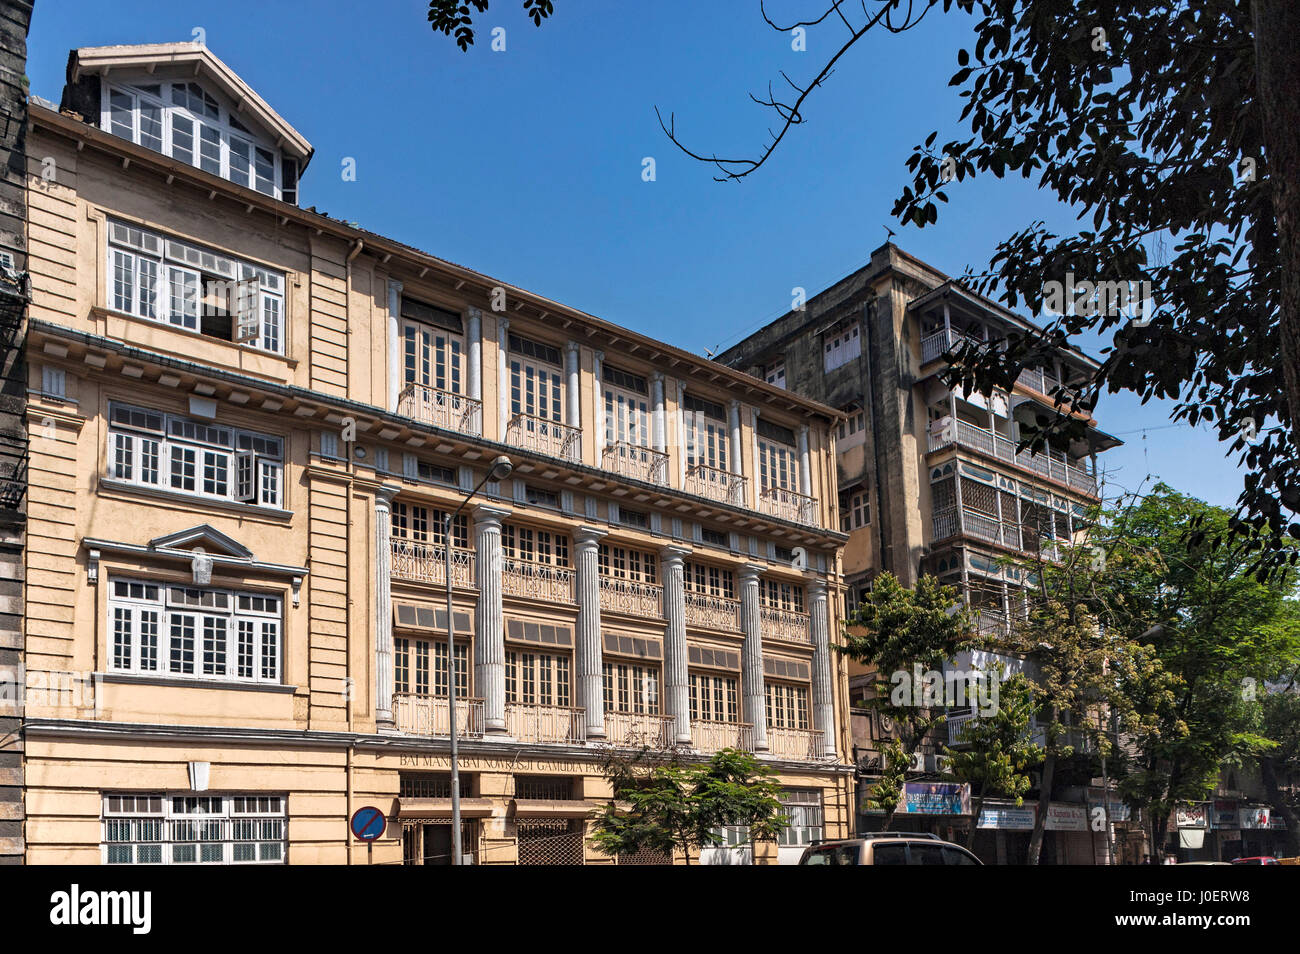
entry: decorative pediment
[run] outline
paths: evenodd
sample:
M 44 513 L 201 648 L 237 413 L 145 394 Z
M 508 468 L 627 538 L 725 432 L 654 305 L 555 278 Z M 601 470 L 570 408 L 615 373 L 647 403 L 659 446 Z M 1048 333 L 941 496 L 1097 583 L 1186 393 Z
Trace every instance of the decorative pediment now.
M 181 531 L 155 538 L 148 543 L 150 550 L 177 550 L 190 551 L 201 547 L 207 554 L 219 554 L 241 560 L 253 560 L 253 552 L 237 541 L 207 524 L 203 524 Z

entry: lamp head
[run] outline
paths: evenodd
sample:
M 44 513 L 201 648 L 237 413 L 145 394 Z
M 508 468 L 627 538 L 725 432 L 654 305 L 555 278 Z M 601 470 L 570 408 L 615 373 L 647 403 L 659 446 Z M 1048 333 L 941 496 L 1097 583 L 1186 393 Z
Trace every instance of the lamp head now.
M 497 481 L 504 479 L 512 473 L 513 469 L 513 465 L 511 461 L 508 457 L 501 455 L 496 458 L 492 463 L 490 470 L 490 478 Z

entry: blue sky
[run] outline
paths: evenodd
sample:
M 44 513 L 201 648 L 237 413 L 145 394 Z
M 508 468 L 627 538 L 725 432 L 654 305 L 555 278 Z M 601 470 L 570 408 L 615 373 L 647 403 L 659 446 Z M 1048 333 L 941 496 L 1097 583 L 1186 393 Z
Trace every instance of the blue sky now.
M 784 70 L 798 83 L 814 75 L 844 33 L 833 24 L 812 30 L 804 53 L 762 23 L 757 0 L 666 1 L 650 6 L 580 0 L 556 0 L 556 15 L 538 30 L 524 17 L 519 0 L 498 0 L 477 20 L 478 44 L 467 54 L 428 27 L 421 0 L 167 2 L 37 0 L 28 48 L 32 92 L 58 101 L 70 47 L 189 40 L 200 27 L 208 45 L 311 141 L 317 152 L 303 180 L 302 203 L 696 352 L 730 344 L 788 310 L 795 285 L 814 293 L 866 262 L 893 227 L 898 245 L 950 274 L 985 265 L 998 240 L 1037 218 L 1067 230 L 1073 217 L 1030 183 L 977 178 L 952 189 L 937 226 L 901 228 L 890 215 L 912 146 L 938 128 L 941 141 L 959 133 L 960 102 L 947 85 L 959 46 L 970 45 L 970 22 L 961 16 L 932 14 L 917 30 L 900 36 L 871 35 L 851 51 L 806 108 L 807 124 L 791 132 L 763 170 L 741 183 L 714 183 L 709 168 L 682 156 L 660 131 L 653 109 L 675 113 L 678 135 L 702 152 L 753 155 L 774 117 L 748 101 Z M 1136 489 L 1150 473 L 1213 503 L 1232 505 L 1242 485 L 1240 472 L 1211 433 L 1168 424 L 1168 405 L 1141 406 L 1131 395 L 1107 397 L 1097 414 L 1103 428 L 1128 442 L 1101 457 L 1112 488 Z M 802 19 L 819 2 L 776 0 L 767 7 L 774 18 Z M 506 51 L 492 52 L 490 30 L 504 26 Z M 357 181 L 342 181 L 343 158 L 356 159 Z M 643 158 L 656 160 L 656 181 L 642 181 Z

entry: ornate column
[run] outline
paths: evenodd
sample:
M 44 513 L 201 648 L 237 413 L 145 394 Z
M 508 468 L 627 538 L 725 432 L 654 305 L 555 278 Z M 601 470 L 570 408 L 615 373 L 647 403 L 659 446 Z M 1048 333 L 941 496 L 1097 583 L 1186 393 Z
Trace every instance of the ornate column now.
M 588 526 L 580 526 L 575 533 L 577 602 L 579 607 L 577 626 L 575 661 L 577 705 L 585 709 L 586 738 L 604 739 L 605 735 L 603 699 L 602 645 L 599 576 L 599 540 L 605 536 L 604 531 Z
M 651 390 L 652 420 L 652 443 L 653 449 L 659 452 L 666 452 L 666 430 L 664 384 L 664 374 L 656 371 L 651 376 L 650 382 Z
M 402 337 L 400 331 L 400 303 L 403 286 L 401 282 L 389 280 L 388 285 L 388 317 L 387 321 L 388 339 L 387 359 L 388 373 L 388 411 L 396 412 L 400 393 L 403 384 L 401 358 Z
M 467 396 L 474 400 L 482 400 L 482 314 L 479 308 L 471 306 L 467 311 L 466 334 L 468 367 L 467 372 Z
M 832 759 L 836 756 L 836 732 L 829 631 L 829 605 L 826 580 L 815 576 L 809 583 L 810 636 L 814 649 L 812 664 L 813 726 L 822 732 L 821 754 Z
M 731 473 L 743 476 L 744 472 L 743 462 L 740 400 L 734 399 L 729 404 L 729 469 Z
M 497 438 L 499 442 L 505 442 L 511 406 L 510 401 L 511 390 L 508 369 L 508 337 L 509 319 L 503 315 L 497 317 L 498 339 L 498 366 L 497 385 L 499 416 L 499 427 Z
M 375 666 L 376 674 L 375 697 L 375 714 L 377 723 L 391 727 L 393 723 L 392 707 L 394 686 L 393 651 L 393 615 L 391 597 L 391 503 L 400 488 L 392 485 L 383 485 L 375 493 Z
M 594 443 L 596 451 L 597 466 L 603 466 L 604 449 L 607 443 L 604 395 L 603 387 L 604 383 L 603 372 L 604 352 L 596 349 L 593 353 L 593 374 L 595 394 L 595 416 L 593 424 L 594 438 Z
M 476 609 L 476 626 L 474 659 L 476 688 L 484 700 L 485 728 L 488 733 L 502 733 L 506 732 L 505 709 L 505 660 L 501 578 L 502 573 L 501 523 L 508 511 L 480 504 L 475 509 L 476 583 L 479 594 Z
M 809 429 L 806 424 L 799 428 L 797 436 L 798 441 L 800 493 L 808 496 L 812 496 L 811 468 L 809 446 Z
M 664 609 L 667 624 L 664 645 L 664 698 L 666 713 L 675 719 L 674 740 L 677 744 L 690 746 L 692 740 L 690 723 L 688 657 L 685 621 L 684 558 L 689 555 L 689 550 L 672 546 L 661 549 Z
M 759 602 L 759 575 L 762 568 L 748 563 L 740 570 L 741 620 L 745 638 L 742 648 L 742 691 L 744 719 L 753 726 L 753 742 L 755 752 L 766 752 L 768 748 L 766 728 L 766 706 L 760 607 Z

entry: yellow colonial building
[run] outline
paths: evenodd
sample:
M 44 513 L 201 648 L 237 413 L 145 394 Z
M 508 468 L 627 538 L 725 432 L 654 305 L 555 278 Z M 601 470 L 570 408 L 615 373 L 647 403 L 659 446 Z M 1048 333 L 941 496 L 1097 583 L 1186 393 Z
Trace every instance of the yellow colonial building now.
M 455 681 L 464 850 L 475 863 L 612 863 L 585 840 L 588 815 L 609 794 L 600 766 L 610 751 L 651 748 L 698 760 L 726 746 L 751 750 L 780 774 L 791 823 L 779 844 L 749 849 L 742 830 L 697 861 L 792 861 L 810 839 L 847 835 L 852 813 L 845 663 L 830 648 L 842 617 L 834 435 L 841 413 L 729 368 L 298 205 L 298 186 L 313 147 L 207 48 L 181 43 L 74 49 L 61 105 L 33 98 L 29 116 L 30 472 L 26 558 L 25 840 L 29 863 L 446 863 L 451 846 L 448 679 Z M 349 833 L 348 818 L 365 805 L 383 810 L 388 832 L 369 848 Z M 455 651 L 448 653 L 445 581 L 449 562 Z M 508 478 L 490 479 L 491 463 L 504 454 L 514 466 Z

